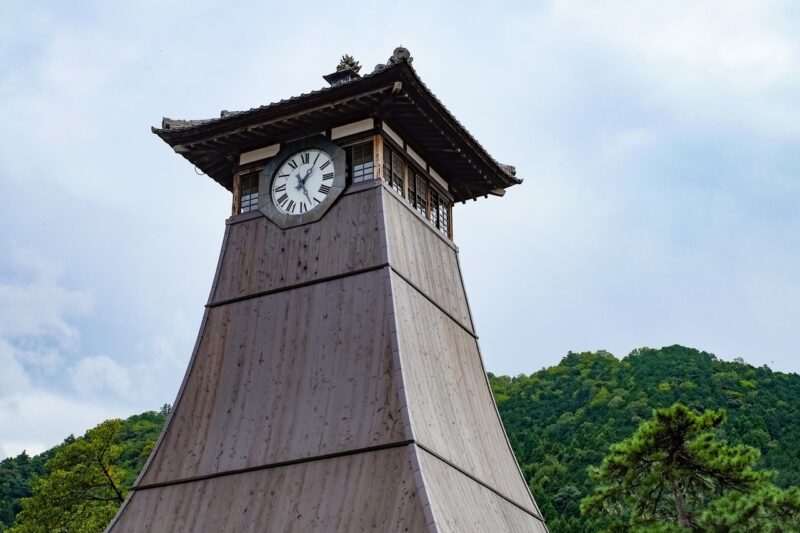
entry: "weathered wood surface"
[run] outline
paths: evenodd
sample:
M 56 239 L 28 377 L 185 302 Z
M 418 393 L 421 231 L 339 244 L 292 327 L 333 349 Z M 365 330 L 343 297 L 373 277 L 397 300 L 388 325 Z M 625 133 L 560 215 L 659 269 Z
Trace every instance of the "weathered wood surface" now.
M 218 533 L 265 532 L 286 533 L 424 532 L 427 528 L 409 465 L 407 446 L 292 465 L 137 491 L 110 531 L 114 533 L 185 533 L 208 532 Z
M 446 243 L 437 235 L 404 204 L 390 192 L 383 190 L 389 258 L 392 267 L 412 282 L 434 301 L 468 328 L 474 330 L 461 278 L 455 249 Z
M 372 267 L 385 261 L 380 244 L 378 227 L 380 200 L 377 189 L 368 189 L 357 194 L 342 196 L 320 222 L 289 229 L 283 231 L 264 217 L 258 217 L 231 225 L 229 239 L 216 290 L 210 302 L 219 302 Z
M 197 357 L 183 393 L 176 406 L 171 426 L 141 481 L 142 485 L 401 441 L 404 435 L 393 379 L 393 364 L 388 335 L 386 300 L 387 273 L 384 269 L 211 308 Z
M 436 530 L 441 533 L 486 532 L 521 533 L 548 533 L 542 521 L 524 511 L 425 451 L 416 447 L 421 468 L 424 473 L 426 492 L 431 504 L 431 508 L 436 525 Z
M 482 366 L 477 341 L 398 276 L 393 274 L 392 279 L 398 342 L 406 397 L 415 440 L 493 487 L 527 509 L 535 512 L 535 507 L 506 440 Z
M 229 226 L 197 349 L 169 423 L 135 489 L 111 531 L 201 531 L 546 531 L 532 514 L 537 512 L 502 429 L 485 376 L 460 275 L 455 249 L 436 235 L 387 190 L 380 186 L 344 195 L 319 223 L 283 231 L 257 216 Z M 328 454 L 399 444 L 396 448 L 323 458 Z M 413 440 L 435 452 L 455 467 L 405 442 Z M 304 463 L 260 469 L 266 465 L 307 459 Z

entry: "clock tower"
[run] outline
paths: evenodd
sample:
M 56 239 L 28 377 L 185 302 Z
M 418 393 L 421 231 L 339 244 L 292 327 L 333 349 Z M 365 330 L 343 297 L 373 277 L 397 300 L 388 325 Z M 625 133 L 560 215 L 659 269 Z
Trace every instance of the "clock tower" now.
M 408 51 L 398 47 L 388 61 L 361 77 L 359 64 L 346 55 L 335 72 L 325 77 L 330 87 L 247 111 L 227 112 L 208 120 L 165 120 L 154 132 L 193 165 L 232 193 L 232 216 L 228 219 L 218 264 L 193 354 L 167 423 L 131 493 L 106 531 L 113 533 L 145 532 L 547 532 L 546 526 L 520 472 L 493 401 L 461 275 L 451 213 L 454 203 L 505 193 L 505 189 L 520 182 L 512 167 L 497 163 L 418 78 Z

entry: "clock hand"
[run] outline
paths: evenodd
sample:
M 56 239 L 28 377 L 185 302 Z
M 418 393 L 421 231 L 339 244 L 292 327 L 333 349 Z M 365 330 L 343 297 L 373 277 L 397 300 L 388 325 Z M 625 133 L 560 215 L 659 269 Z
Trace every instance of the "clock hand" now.
M 300 189 L 305 187 L 305 183 L 311 174 L 313 170 L 313 166 L 306 171 L 305 177 L 301 177 L 299 171 L 298 173 L 295 177 L 297 178 L 298 182 L 297 187 L 296 185 L 296 190 L 300 190 Z

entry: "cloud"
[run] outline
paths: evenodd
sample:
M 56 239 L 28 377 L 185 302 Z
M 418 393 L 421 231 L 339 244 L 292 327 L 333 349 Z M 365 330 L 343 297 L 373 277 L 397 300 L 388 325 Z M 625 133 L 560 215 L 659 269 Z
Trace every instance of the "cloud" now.
M 26 450 L 30 453 L 38 453 L 59 442 L 71 433 L 80 434 L 106 418 L 131 414 L 132 391 L 128 369 L 107 356 L 80 356 L 80 330 L 72 322 L 73 318 L 91 313 L 94 303 L 94 297 L 87 291 L 64 288 L 59 280 L 61 270 L 55 261 L 49 261 L 33 249 L 12 244 L 6 247 L 8 254 L 4 259 L 4 271 L 8 273 L 0 282 L 0 413 L 0 458 Z M 66 375 L 70 382 L 63 383 Z
M 91 311 L 95 301 L 93 295 L 87 291 L 66 289 L 57 284 L 59 269 L 56 265 L 32 250 L 12 243 L 6 246 L 7 254 L 7 268 L 25 272 L 18 278 L 0 278 L 0 337 L 11 340 L 27 337 L 32 337 L 54 342 L 63 346 L 75 343 L 79 337 L 79 331 L 67 322 L 68 317 L 85 314 Z
M 58 394 L 42 389 L 31 389 L 27 391 L 10 394 L 0 394 L 0 459 L 17 454 L 26 449 L 29 454 L 37 454 L 58 443 L 71 434 L 80 436 L 87 430 L 108 418 L 131 416 L 127 406 L 110 402 L 85 401 L 66 395 Z
M 7 124 L 0 137 L 0 315 L 0 347 L 5 367 L 0 405 L 23 407 L 43 418 L 40 425 L 9 417 L 0 428 L 0 442 L 58 443 L 66 430 L 32 403 L 39 400 L 60 416 L 71 417 L 57 405 L 68 405 L 87 429 L 108 403 L 124 405 L 128 414 L 172 400 L 191 352 L 229 206 L 229 194 L 148 133 L 163 114 L 185 119 L 215 116 L 221 108 L 246 109 L 320 87 L 342 53 L 353 53 L 368 70 L 400 43 L 410 47 L 419 75 L 494 156 L 515 165 L 526 182 L 504 196 L 456 206 L 454 222 L 468 289 L 488 366 L 493 372 L 522 373 L 552 363 L 569 350 L 608 348 L 620 355 L 638 346 L 685 343 L 723 355 L 797 371 L 798 273 L 800 269 L 800 166 L 796 149 L 800 135 L 800 66 L 796 3 L 790 1 L 628 2 L 597 1 L 503 2 L 463 8 L 463 2 L 419 3 L 412 2 L 386 25 L 386 10 L 374 3 L 358 8 L 361 32 L 345 35 L 336 29 L 352 22 L 351 12 L 309 9 L 306 37 L 299 47 L 288 24 L 266 33 L 217 24 L 232 11 L 222 4 L 146 3 L 21 4 L 12 17 L 0 17 L 0 91 L 0 112 Z M 233 16 L 255 20 L 292 14 L 291 4 L 267 3 L 236 6 Z M 28 427 L 31 437 L 10 431 L 8 423 Z M 26 246 L 7 246 L 12 237 Z
M 106 398 L 115 396 L 128 397 L 131 391 L 131 381 L 128 369 L 107 356 L 102 355 L 81 358 L 70 370 L 70 376 L 73 388 L 82 396 L 98 399 Z

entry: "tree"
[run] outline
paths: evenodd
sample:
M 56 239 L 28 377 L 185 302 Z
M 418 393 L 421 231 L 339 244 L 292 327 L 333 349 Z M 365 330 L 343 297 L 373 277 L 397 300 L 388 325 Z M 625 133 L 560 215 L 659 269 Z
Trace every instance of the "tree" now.
M 627 517 L 628 528 L 618 522 L 609 529 L 652 531 L 704 530 L 729 531 L 736 524 L 736 531 L 770 531 L 756 526 L 769 523 L 773 531 L 786 531 L 794 509 L 800 507 L 800 493 L 797 489 L 781 490 L 770 483 L 775 473 L 752 469 L 761 454 L 757 449 L 744 445 L 732 446 L 718 439 L 715 432 L 725 422 L 725 410 L 710 410 L 697 414 L 678 402 L 669 408 L 654 410 L 652 419 L 642 423 L 631 437 L 611 446 L 609 454 L 598 467 L 589 467 L 589 477 L 598 484 L 592 494 L 581 502 L 582 513 L 593 516 Z M 748 519 L 752 527 L 740 525 Z
M 127 492 L 121 482 L 125 475 L 124 469 L 115 465 L 122 452 L 122 447 L 117 442 L 123 421 L 115 419 L 106 421 L 88 432 L 85 437 L 81 437 L 62 447 L 45 465 L 50 474 L 34 483 L 32 496 L 22 500 L 22 511 L 17 515 L 15 526 L 10 529 L 9 533 L 92 533 L 102 531 L 114 516 L 119 505 L 123 502 Z
M 709 531 L 731 533 L 757 532 L 762 533 L 786 533 L 800 531 L 800 489 L 793 487 L 783 490 L 771 485 L 767 485 L 752 494 L 747 494 L 732 491 L 712 503 L 707 510 L 702 513 L 700 523 Z

